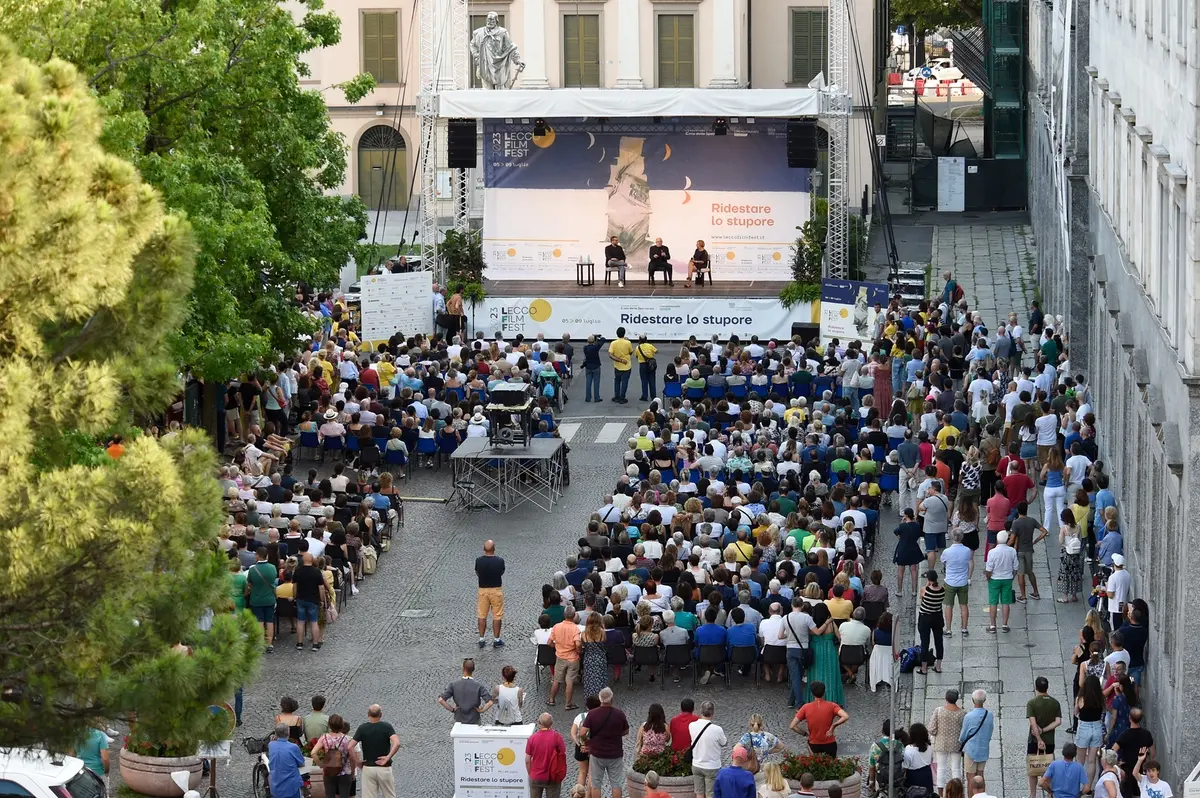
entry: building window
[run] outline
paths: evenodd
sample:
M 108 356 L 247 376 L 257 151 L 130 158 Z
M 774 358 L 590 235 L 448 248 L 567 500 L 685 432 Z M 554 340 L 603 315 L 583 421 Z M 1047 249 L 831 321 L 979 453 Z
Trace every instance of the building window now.
M 399 84 L 399 55 L 398 46 L 399 34 L 398 29 L 399 21 L 397 12 L 362 12 L 362 53 L 363 71 L 372 75 L 378 84 Z
M 469 35 L 479 28 L 485 27 L 488 14 L 471 14 L 469 17 Z M 480 88 L 481 85 L 473 64 L 468 66 L 469 76 L 469 80 L 468 84 L 470 88 Z M 501 13 L 497 13 L 498 25 L 502 27 L 505 25 L 505 15 Z
M 1159 184 L 1157 193 L 1158 197 L 1158 228 L 1156 261 L 1157 269 L 1156 291 L 1159 301 L 1155 304 L 1162 324 L 1165 328 L 1169 323 L 1170 316 L 1168 311 L 1169 301 L 1166 276 L 1169 272 L 1169 268 L 1173 252 L 1170 233 L 1170 199 L 1167 189 Z
M 1174 326 L 1174 339 L 1181 360 L 1186 360 L 1184 349 L 1186 342 L 1186 313 L 1188 301 L 1187 289 L 1190 266 L 1186 252 L 1186 216 L 1184 208 L 1185 200 L 1177 198 L 1173 204 L 1173 212 L 1175 224 L 1174 247 L 1175 274 L 1174 301 L 1173 305 L 1175 313 Z
M 386 125 L 377 125 L 367 130 L 360 139 L 358 146 L 358 196 L 369 209 L 391 211 L 405 208 L 407 204 L 408 186 L 406 176 L 407 156 L 405 142 L 399 132 Z
M 791 83 L 806 84 L 820 73 L 827 73 L 828 43 L 828 9 L 815 8 L 791 9 L 792 53 L 792 66 Z
M 690 88 L 695 86 L 695 57 L 694 16 L 690 14 L 664 14 L 658 16 L 658 51 L 657 86 L 668 88 Z
M 600 62 L 600 43 L 599 39 L 600 17 L 596 14 L 584 14 L 563 16 L 564 36 L 564 71 L 563 86 L 568 87 L 601 87 Z

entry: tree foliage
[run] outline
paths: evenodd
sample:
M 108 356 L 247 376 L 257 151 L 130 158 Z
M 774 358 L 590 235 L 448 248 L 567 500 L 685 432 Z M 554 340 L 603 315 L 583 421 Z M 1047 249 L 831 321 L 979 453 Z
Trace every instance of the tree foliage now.
M 982 3 L 978 0 L 891 0 L 889 7 L 892 23 L 909 25 L 915 35 L 923 35 L 925 31 L 946 27 L 951 28 L 969 27 L 979 25 L 982 14 Z M 911 34 L 909 42 L 914 42 Z
M 196 622 L 206 610 L 223 611 L 227 604 L 227 562 L 213 550 L 222 510 L 211 445 L 199 432 L 180 433 L 161 443 L 150 437 L 134 439 L 116 461 L 87 447 L 87 440 L 164 406 L 180 387 L 168 336 L 184 322 L 195 247 L 187 221 L 166 213 L 156 193 L 129 163 L 102 149 L 100 109 L 71 65 L 56 59 L 38 68 L 0 38 L 0 350 L 0 436 L 0 631 L 0 739 L 7 745 L 43 745 L 60 751 L 76 744 L 87 725 L 137 712 L 136 735 L 166 735 L 176 751 L 216 734 L 205 706 L 228 698 L 254 666 L 262 641 L 250 615 L 217 614 L 210 632 L 199 632 Z M 195 657 L 181 657 L 172 650 L 180 640 L 194 646 Z
M 321 0 L 308 0 L 298 21 L 276 0 L 44 0 L 0 0 L 0 27 L 17 37 L 22 52 L 39 63 L 55 56 L 75 64 L 108 113 L 102 140 L 108 150 L 135 163 L 146 181 L 158 189 L 168 208 L 190 220 L 197 245 L 195 277 L 186 317 L 172 340 L 177 356 L 205 378 L 228 379 L 272 350 L 287 350 L 310 325 L 286 299 L 298 280 L 317 287 L 332 284 L 365 230 L 366 213 L 360 201 L 326 194 L 341 183 L 346 166 L 345 141 L 331 130 L 321 94 L 301 87 L 300 78 L 308 73 L 303 54 L 337 43 L 341 35 L 336 15 L 321 12 Z M 371 76 L 361 75 L 334 89 L 354 103 L 374 87 Z

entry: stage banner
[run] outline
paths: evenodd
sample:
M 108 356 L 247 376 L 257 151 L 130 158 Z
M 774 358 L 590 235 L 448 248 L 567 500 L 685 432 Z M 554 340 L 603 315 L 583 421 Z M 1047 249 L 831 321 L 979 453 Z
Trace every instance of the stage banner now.
M 431 333 L 433 328 L 432 291 L 432 272 L 413 272 L 409 273 L 388 273 L 364 276 L 360 283 L 361 325 L 360 339 L 370 341 L 385 340 L 398 331 L 408 335 L 415 333 Z
M 716 279 L 790 281 L 790 248 L 809 213 L 808 170 L 786 168 L 786 123 L 765 121 L 716 137 L 710 130 L 664 133 L 662 127 L 647 123 L 592 128 L 570 125 L 535 138 L 530 125 L 485 122 L 484 254 L 490 279 L 575 279 L 575 262 L 590 256 L 603 276 L 603 251 L 610 237 L 616 234 L 625 250 L 630 269 L 639 276 L 646 272 L 649 248 L 658 237 L 669 247 L 676 280 L 684 276 L 697 240 L 705 240 Z
M 853 340 L 870 341 L 876 316 L 875 304 L 886 307 L 888 303 L 887 284 L 827 279 L 822 281 L 822 290 L 820 306 L 820 336 L 823 344 L 836 337 L 841 344 Z
M 618 327 L 624 327 L 630 337 L 643 333 L 653 340 L 683 341 L 693 334 L 705 341 L 715 334 L 723 340 L 736 333 L 743 341 L 756 334 L 764 341 L 770 338 L 789 339 L 792 333 L 792 323 L 817 324 L 817 306 L 804 303 L 785 310 L 774 298 L 715 298 L 613 297 L 591 298 L 569 297 L 487 297 L 475 313 L 475 328 L 490 338 L 498 332 L 510 339 L 519 333 L 529 338 L 541 333 L 549 339 L 556 339 L 568 332 L 579 346 L 590 334 L 602 334 L 610 340 Z

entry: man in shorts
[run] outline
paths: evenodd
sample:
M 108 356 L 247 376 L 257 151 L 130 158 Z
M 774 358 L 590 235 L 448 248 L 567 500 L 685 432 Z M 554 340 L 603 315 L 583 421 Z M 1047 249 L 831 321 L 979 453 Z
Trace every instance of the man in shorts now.
M 987 632 L 996 633 L 996 610 L 999 605 L 1002 615 L 1002 628 L 1004 632 L 1010 632 L 1009 619 L 1013 598 L 1012 581 L 1015 576 L 1018 564 L 1016 551 L 1008 545 L 1009 533 L 1000 531 L 997 536 L 997 545 L 989 553 L 985 561 L 985 571 L 988 581 L 988 607 L 990 623 Z
M 548 643 L 555 647 L 557 662 L 548 706 L 554 706 L 560 688 L 565 684 L 566 709 L 571 710 L 579 708 L 573 703 L 574 688 L 580 672 L 581 634 L 576 619 L 576 612 L 573 606 L 568 604 L 564 610 L 564 620 L 552 627 Z
M 494 541 L 488 540 L 484 542 L 483 555 L 476 558 L 475 567 L 478 582 L 477 609 L 479 648 L 486 647 L 486 631 L 488 614 L 492 616 L 493 647 L 498 648 L 505 645 L 501 635 L 501 629 L 504 612 L 504 598 L 502 586 L 502 579 L 505 569 L 505 561 L 496 555 Z
M 1047 537 L 1048 532 L 1037 520 L 1028 516 L 1028 506 L 1024 501 L 1016 504 L 1017 516 L 1012 523 L 1012 533 L 1015 537 L 1015 546 L 1018 562 L 1017 580 L 1019 593 L 1015 599 L 1023 604 L 1027 602 L 1025 581 L 1028 577 L 1032 591 L 1032 599 L 1040 599 L 1039 591 L 1033 566 L 1033 558 L 1035 545 Z M 1036 532 L 1042 533 L 1035 537 Z
M 969 634 L 968 628 L 969 612 L 968 601 L 969 571 L 973 553 L 963 542 L 963 533 L 957 530 L 951 533 L 951 546 L 941 553 L 941 559 L 945 568 L 944 593 L 945 632 L 950 633 L 955 599 L 959 603 L 961 615 L 961 632 L 964 637 Z
M 273 652 L 273 646 L 275 623 L 275 613 L 277 604 L 275 585 L 278 575 L 277 568 L 267 560 L 268 551 L 264 544 L 255 549 L 256 561 L 247 571 L 246 580 L 249 607 L 264 629 L 267 653 Z
M 950 502 L 943 492 L 943 483 L 935 478 L 931 483 L 927 495 L 918 504 L 917 511 L 924 514 L 924 532 L 926 556 L 929 569 L 933 569 L 939 552 L 945 548 L 950 514 Z

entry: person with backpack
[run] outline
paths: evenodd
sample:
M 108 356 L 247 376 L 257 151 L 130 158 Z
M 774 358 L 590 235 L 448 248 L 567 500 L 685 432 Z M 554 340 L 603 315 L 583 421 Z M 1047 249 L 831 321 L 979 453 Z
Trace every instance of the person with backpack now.
M 320 762 L 326 798 L 350 798 L 353 791 L 355 775 L 361 764 L 357 751 L 357 747 L 347 734 L 350 730 L 349 725 L 339 714 L 329 716 L 329 731 L 319 737 L 313 745 L 311 755 L 315 762 Z
M 657 395 L 656 374 L 657 370 L 656 347 L 648 341 L 646 334 L 642 332 L 639 336 L 638 346 L 634 349 L 639 366 L 639 374 L 641 386 L 641 392 L 640 401 L 645 402 L 654 399 Z
M 946 306 L 948 315 L 955 304 L 964 298 L 964 293 L 961 287 L 953 277 L 950 270 L 943 271 L 943 276 L 945 283 L 942 294 L 942 303 Z
M 565 742 L 561 734 L 553 728 L 553 716 L 549 713 L 542 713 L 538 719 L 538 729 L 528 738 L 525 749 L 525 759 L 530 782 L 530 798 L 556 798 L 560 795 L 562 783 L 566 776 L 566 761 Z
M 903 742 L 899 736 L 892 738 L 890 719 L 884 719 L 882 727 L 882 736 L 869 748 L 868 767 L 868 787 L 877 794 L 904 795 Z

